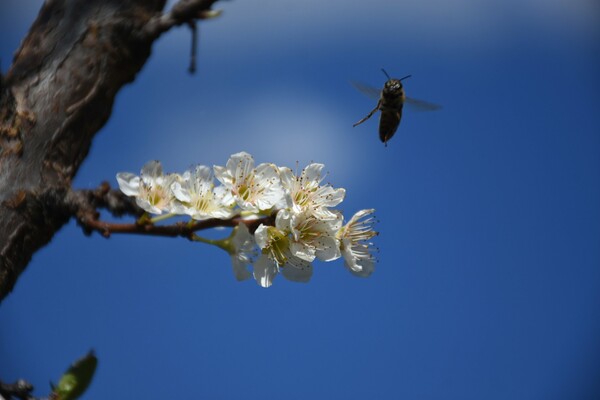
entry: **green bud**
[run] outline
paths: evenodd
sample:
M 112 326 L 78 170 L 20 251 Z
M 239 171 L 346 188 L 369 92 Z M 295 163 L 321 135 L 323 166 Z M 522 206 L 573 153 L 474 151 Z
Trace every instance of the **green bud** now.
M 85 357 L 74 362 L 68 370 L 62 376 L 57 386 L 52 388 L 57 400 L 73 400 L 77 399 L 86 391 L 92 380 L 97 364 L 97 359 L 92 349 Z

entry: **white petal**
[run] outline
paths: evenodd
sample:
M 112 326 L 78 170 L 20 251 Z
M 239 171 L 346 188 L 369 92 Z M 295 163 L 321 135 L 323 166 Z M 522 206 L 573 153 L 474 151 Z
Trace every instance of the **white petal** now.
M 232 262 L 233 272 L 236 280 L 241 281 L 249 279 L 253 275 L 249 271 L 247 267 L 248 264 L 237 257 L 234 254 L 231 258 Z
M 344 259 L 345 265 L 350 271 L 355 272 L 360 272 L 362 269 L 362 267 L 358 266 L 355 259 L 353 254 L 348 244 L 347 245 L 345 240 L 345 245 L 341 251 L 342 255 Z
M 293 215 L 290 211 L 284 209 L 277 212 L 275 224 L 276 228 L 282 231 L 289 231 L 290 229 L 290 225 L 291 219 Z
M 237 204 L 242 211 L 244 211 L 252 213 L 259 213 L 260 209 L 249 202 L 242 201 L 238 198 L 235 200 L 238 200 Z
M 318 208 L 317 208 L 312 211 L 317 218 L 323 220 L 334 220 L 338 218 L 338 214 L 335 212 L 333 212 L 324 207 L 320 207 Z
M 259 179 L 263 180 L 267 180 L 270 185 L 279 184 L 281 183 L 280 174 L 279 176 L 279 171 L 276 165 L 271 163 L 262 163 L 256 167 L 255 173 Z
M 368 248 L 365 244 L 353 250 L 350 246 L 350 240 L 344 240 L 344 245 L 342 251 L 346 267 L 350 270 L 350 272 L 356 276 L 363 277 L 367 277 L 373 273 L 375 268 L 375 258 L 368 253 Z
M 313 268 L 311 264 L 305 261 L 297 259 L 290 259 L 281 270 L 282 275 L 287 279 L 291 281 L 305 283 L 309 281 L 312 276 L 313 272 Z
M 233 242 L 236 248 L 238 249 L 246 247 L 246 244 L 250 244 L 250 247 L 252 247 L 254 240 L 253 236 L 250 233 L 246 224 L 240 222 L 237 227 L 235 234 L 233 238 Z
M 332 233 L 337 231 L 342 227 L 343 221 L 343 215 L 338 211 L 336 210 L 332 213 L 336 215 L 336 219 L 332 219 L 325 221 L 329 223 L 329 229 L 330 227 Z
M 279 173 L 282 185 L 286 191 L 288 191 L 292 190 L 295 184 L 296 180 L 296 178 L 292 170 L 286 167 L 280 167 L 279 169 Z
M 325 236 L 317 239 L 316 257 L 323 261 L 332 261 L 341 257 L 341 252 L 339 246 L 339 242 L 333 237 Z
M 242 181 L 253 171 L 254 167 L 254 160 L 251 155 L 245 152 L 241 152 L 230 156 L 230 158 L 227 162 L 226 166 L 228 171 L 236 181 L 236 185 L 240 181 Z
M 271 208 L 276 204 L 282 202 L 284 195 L 284 191 L 282 187 L 277 167 L 273 164 L 263 163 L 258 166 L 254 172 L 256 197 L 254 202 L 260 210 L 266 210 Z
M 180 215 L 184 215 L 185 214 L 189 215 L 189 211 L 187 207 L 182 204 L 178 202 L 173 202 L 171 205 L 170 212 L 174 214 Z
M 273 207 L 276 209 L 283 209 L 288 207 L 288 200 L 285 191 L 282 191 L 283 195 L 281 197 L 280 195 L 279 201 L 275 203 Z
M 369 258 L 367 259 L 363 259 L 358 262 L 359 266 L 359 270 L 355 269 L 350 269 L 350 272 L 354 275 L 360 277 L 367 277 L 371 275 L 374 271 L 375 267 L 375 259 L 373 258 Z
M 145 211 L 152 214 L 159 215 L 163 213 L 163 210 L 149 203 L 146 199 L 136 198 L 136 204 Z
M 313 163 L 307 166 L 302 172 L 303 184 L 309 187 L 317 187 L 322 180 L 321 176 L 321 172 L 325 164 Z
M 181 184 L 180 182 L 174 182 L 171 186 L 171 190 L 176 198 L 180 201 L 185 202 L 190 202 L 191 198 L 188 189 L 184 189 Z
M 120 190 L 127 196 L 135 196 L 139 194 L 140 178 L 132 173 L 126 172 L 122 172 L 117 174 L 116 178 L 118 182 Z
M 232 183 L 232 178 L 228 171 L 225 167 L 215 165 L 213 168 L 214 174 L 218 181 L 219 181 L 225 186 L 229 189 L 231 189 Z
M 184 182 L 190 181 L 192 178 L 192 172 L 188 170 L 186 170 L 181 176 L 181 181 Z
M 233 209 L 224 208 L 220 208 L 215 210 L 210 213 L 209 217 L 213 218 L 222 219 L 228 219 L 232 217 L 235 213 Z
M 280 204 L 284 198 L 284 191 L 280 188 L 271 188 L 256 200 L 256 204 L 259 210 L 268 210 L 277 204 Z
M 375 212 L 375 209 L 364 209 L 355 213 L 351 219 L 348 224 L 350 224 L 354 223 L 358 220 L 367 215 L 371 214 Z
M 330 186 L 321 186 L 315 191 L 313 196 L 319 201 L 320 206 L 328 207 L 332 207 L 336 206 L 342 202 L 345 196 L 345 189 L 341 188 L 335 189 Z
M 213 177 L 212 176 L 212 171 L 210 167 L 202 165 L 197 165 L 194 171 L 196 180 L 207 181 L 212 182 Z
M 162 176 L 163 172 L 161 164 L 159 161 L 154 160 L 146 163 L 142 168 L 141 172 L 141 176 L 144 181 L 151 180 L 155 179 Z
M 230 207 L 234 205 L 235 201 L 234 197 L 231 194 L 230 190 L 223 186 L 218 186 L 213 189 L 216 198 L 220 200 L 218 201 L 224 206 Z
M 293 255 L 299 258 L 308 262 L 312 262 L 315 258 L 315 249 L 308 246 L 301 242 L 290 242 L 290 250 Z
M 250 167 L 250 169 L 254 169 L 254 161 L 253 156 L 248 153 L 243 151 L 231 155 L 227 163 L 227 168 L 231 171 L 235 170 L 239 164 Z M 250 163 L 249 166 L 245 164 Z
M 254 277 L 259 285 L 266 288 L 272 285 L 273 281 L 277 274 L 277 268 L 274 261 L 265 255 L 263 253 L 259 258 L 254 265 Z
M 266 247 L 268 242 L 268 227 L 262 224 L 260 224 L 258 228 L 256 230 L 254 234 L 255 240 L 258 246 L 262 249 Z
M 346 190 L 343 188 L 339 188 L 337 189 L 332 189 L 331 193 L 328 194 L 326 202 L 323 204 L 327 207 L 334 207 L 341 203 L 344 199 L 345 198 Z

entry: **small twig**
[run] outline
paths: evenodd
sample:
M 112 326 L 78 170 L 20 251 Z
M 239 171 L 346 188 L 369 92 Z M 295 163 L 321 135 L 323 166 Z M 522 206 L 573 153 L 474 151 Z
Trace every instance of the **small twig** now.
M 12 384 L 2 383 L 4 382 L 0 381 L 0 398 L 8 400 L 12 399 L 14 397 L 23 400 L 36 400 L 31 394 L 33 390 L 33 386 L 29 383 L 24 380 L 19 380 Z
M 246 224 L 250 232 L 254 232 L 260 224 L 273 225 L 274 221 L 274 216 L 268 216 L 253 220 L 246 220 L 239 216 L 236 216 L 226 220 L 216 219 L 209 219 L 195 222 L 191 225 L 185 222 L 179 222 L 168 225 L 156 225 L 149 223 L 142 224 L 134 223 L 115 223 L 103 221 L 94 218 L 94 215 L 86 214 L 78 217 L 78 222 L 85 228 L 90 231 L 94 231 L 98 232 L 105 237 L 109 237 L 113 234 L 137 234 L 155 236 L 192 238 L 194 232 L 219 227 L 234 227 L 241 223 Z
M 191 20 L 188 24 L 191 30 L 192 37 L 191 40 L 190 63 L 188 70 L 190 74 L 194 74 L 196 70 L 197 43 L 197 38 L 198 34 L 196 22 Z
M 90 210 L 105 209 L 109 211 L 112 215 L 119 217 L 125 215 L 130 215 L 139 217 L 145 212 L 138 207 L 133 199 L 125 195 L 120 191 L 111 188 L 108 182 L 102 182 L 98 188 L 91 190 L 78 190 L 68 192 L 64 199 L 64 203 L 69 209 L 71 214 L 75 214 L 78 212 L 90 212 Z
M 192 22 L 198 19 L 203 19 L 206 11 L 210 10 L 211 6 L 218 0 L 179 0 L 171 9 L 169 12 L 154 17 L 149 20 L 144 29 L 144 34 L 156 38 L 173 27 Z
M 190 223 L 186 222 L 179 222 L 168 225 L 155 225 L 149 219 L 147 222 L 117 223 L 99 220 L 99 209 L 106 209 L 115 216 L 132 215 L 137 219 L 144 214 L 143 210 L 136 205 L 132 198 L 126 196 L 120 191 L 111 189 L 107 182 L 103 182 L 99 188 L 91 190 L 70 191 L 64 198 L 63 208 L 76 218 L 86 234 L 90 234 L 95 231 L 106 237 L 115 234 L 138 234 L 156 236 L 191 238 L 194 232 L 218 227 L 234 227 L 241 223 L 246 224 L 250 232 L 254 232 L 261 223 L 267 225 L 274 225 L 275 214 L 256 219 L 244 219 L 240 214 L 226 220 L 216 219 L 209 219 Z

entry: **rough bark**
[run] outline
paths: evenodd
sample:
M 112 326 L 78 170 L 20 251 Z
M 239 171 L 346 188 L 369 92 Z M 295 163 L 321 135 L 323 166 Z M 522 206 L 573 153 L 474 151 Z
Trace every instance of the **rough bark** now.
M 71 182 L 88 152 L 94 136 L 109 118 L 116 94 L 126 84 L 132 81 L 148 59 L 153 42 L 159 35 L 175 25 L 191 23 L 210 7 L 215 0 L 181 0 L 168 14 L 161 13 L 166 0 L 47 0 L 16 54 L 7 75 L 0 80 L 0 302 L 10 292 L 35 252 L 50 241 L 55 233 L 73 216 L 63 200 L 69 194 Z

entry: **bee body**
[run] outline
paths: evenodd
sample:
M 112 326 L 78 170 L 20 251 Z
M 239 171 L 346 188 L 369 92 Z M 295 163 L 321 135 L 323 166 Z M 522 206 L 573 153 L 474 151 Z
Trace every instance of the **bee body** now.
M 387 145 L 387 141 L 390 140 L 397 130 L 401 119 L 405 96 L 403 88 L 400 80 L 391 79 L 386 82 L 382 91 L 378 107 L 381 112 L 379 126 L 379 136 L 381 141 Z
M 368 119 L 377 111 L 381 111 L 379 126 L 379 136 L 381 141 L 387 146 L 387 142 L 390 140 L 397 130 L 402 116 L 403 107 L 406 101 L 421 110 L 428 111 L 437 110 L 441 106 L 419 100 L 408 98 L 405 95 L 401 81 L 411 76 L 411 74 L 400 79 L 390 78 L 386 71 L 382 69 L 388 79 L 385 83 L 382 91 L 377 91 L 373 88 L 368 87 L 357 83 L 354 84 L 359 90 L 370 96 L 375 93 L 378 93 L 378 102 L 375 108 L 365 117 L 352 126 L 356 126 L 364 122 Z

